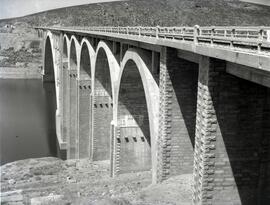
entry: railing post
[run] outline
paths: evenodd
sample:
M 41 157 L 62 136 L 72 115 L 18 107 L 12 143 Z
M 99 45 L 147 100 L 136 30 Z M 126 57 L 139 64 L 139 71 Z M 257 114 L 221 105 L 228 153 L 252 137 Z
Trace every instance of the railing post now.
M 129 25 L 126 29 L 127 36 L 129 33 Z
M 185 35 L 184 37 L 186 30 L 186 28 L 184 26 L 181 30 L 182 37 L 182 41 L 185 41 Z
M 261 52 L 261 48 L 263 39 L 263 31 L 264 31 L 262 27 L 259 31 L 258 36 L 258 42 L 257 47 L 259 54 Z
M 197 44 L 198 44 L 198 38 L 200 34 L 200 27 L 197 25 L 195 25 L 194 28 L 194 43 Z
M 119 25 L 117 29 L 118 35 L 120 32 L 120 30 Z
M 141 37 L 141 26 L 139 26 L 139 37 Z
M 233 40 L 235 37 L 235 28 L 233 28 L 231 32 L 231 36 L 230 47 L 233 47 Z
M 270 30 L 267 30 L 266 33 L 266 40 L 270 42 Z
M 172 33 L 173 39 L 175 39 L 176 32 L 176 28 L 174 26 L 173 29 L 173 35 Z
M 212 27 L 211 32 L 211 44 L 213 47 L 214 41 L 215 27 Z
M 157 40 L 159 37 L 159 26 L 156 26 L 156 35 L 155 33 Z

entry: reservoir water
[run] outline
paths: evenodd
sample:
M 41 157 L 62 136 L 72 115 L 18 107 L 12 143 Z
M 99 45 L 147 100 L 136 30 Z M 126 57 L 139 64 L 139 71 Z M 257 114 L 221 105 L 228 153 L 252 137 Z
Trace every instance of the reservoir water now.
M 41 79 L 0 79 L 0 143 L 1 165 L 10 162 L 21 159 L 54 156 L 60 156 L 60 152 L 57 143 L 55 127 L 55 115 L 56 105 L 54 84 L 43 84 Z

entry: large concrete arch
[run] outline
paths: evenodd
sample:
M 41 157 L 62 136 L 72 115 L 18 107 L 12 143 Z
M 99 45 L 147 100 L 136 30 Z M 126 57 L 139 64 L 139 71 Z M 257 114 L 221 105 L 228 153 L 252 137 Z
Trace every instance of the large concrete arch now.
M 149 119 L 151 146 L 152 176 L 155 181 L 156 175 L 157 158 L 156 147 L 158 133 L 159 103 L 159 88 L 150 70 L 151 66 L 151 55 L 150 55 L 142 50 L 138 49 L 129 49 L 125 54 L 121 64 L 121 68 L 118 79 L 118 83 L 116 87 L 116 102 L 118 102 L 115 107 L 117 116 L 118 114 L 118 110 L 120 86 L 122 77 L 126 69 L 129 69 L 127 65 L 130 61 L 134 63 L 136 67 L 139 72 L 142 83 L 147 105 L 147 110 Z M 114 158 L 115 156 L 114 165 L 116 167 L 121 166 L 117 160 L 122 156 L 118 156 L 117 152 L 121 154 L 121 150 L 116 150 L 119 149 L 119 145 L 117 145 L 117 139 L 114 142 Z M 114 170 L 116 172 L 120 170 Z
M 79 65 L 77 69 L 79 70 L 77 72 L 80 79 L 81 74 L 83 71 L 81 64 L 81 61 L 83 56 L 82 51 L 83 53 L 84 49 L 89 56 L 90 62 L 90 68 L 91 68 L 89 73 L 88 74 L 90 77 L 91 78 L 92 78 L 92 74 L 94 71 L 94 64 L 96 53 L 92 45 L 88 39 L 84 37 L 81 42 L 80 47 L 79 54 Z M 87 73 L 87 71 L 85 72 Z
M 81 46 L 79 54 L 79 64 L 77 72 L 78 74 L 77 83 L 78 83 L 77 87 L 78 99 L 77 104 L 78 112 L 77 110 L 78 117 L 77 115 L 78 122 L 77 129 L 78 135 L 78 139 L 77 154 L 78 158 L 89 158 L 91 153 L 90 149 L 92 142 L 91 138 L 92 128 L 91 126 L 92 122 L 92 116 L 91 103 L 92 99 L 91 94 L 92 90 L 91 88 L 92 72 L 94 65 L 93 59 L 95 58 L 95 51 L 87 38 L 83 38 L 81 42 Z
M 63 83 L 62 60 L 62 48 L 61 48 L 63 40 L 61 36 L 50 31 L 46 31 L 43 36 L 45 39 L 44 44 L 43 61 L 44 59 L 43 70 L 43 82 L 47 84 L 43 86 L 47 89 L 55 90 L 56 100 L 56 110 L 55 114 L 56 122 L 56 132 L 59 144 L 60 149 L 64 149 L 65 147 L 63 131 L 64 127 L 63 120 Z M 51 83 L 51 85 L 48 84 Z
M 120 71 L 120 67 L 112 51 L 112 44 L 101 40 L 98 44 L 94 61 L 94 67 L 92 74 L 93 78 L 92 79 L 93 96 L 92 111 L 93 109 L 92 117 L 93 121 L 92 126 L 92 159 L 97 160 L 110 159 L 112 148 L 111 150 L 110 135 L 111 137 L 110 131 L 111 121 L 113 121 L 115 114 L 115 110 L 113 107 L 115 104 L 115 88 L 118 82 L 118 76 Z M 110 94 L 104 89 L 106 88 L 102 88 L 100 93 L 97 82 L 99 81 L 98 76 L 98 72 L 102 72 L 101 69 L 107 74 L 101 74 L 109 81 L 108 85 Z M 96 134 L 96 130 L 104 130 L 104 133 L 100 132 Z M 109 109 L 104 113 L 104 108 Z M 107 145 L 106 146 L 102 146 L 101 142 Z M 106 120 L 103 122 L 104 118 Z
M 112 51 L 112 45 L 104 41 L 100 41 L 98 44 L 94 61 L 92 76 L 95 76 L 96 70 L 96 65 L 98 54 L 99 53 L 101 49 L 103 49 L 107 57 L 109 67 L 110 71 L 111 79 L 111 84 L 113 97 L 115 100 L 116 91 L 116 87 L 118 83 L 118 81 L 120 70 L 120 66 L 117 60 Z M 93 90 L 95 86 L 94 85 L 94 80 L 93 83 Z

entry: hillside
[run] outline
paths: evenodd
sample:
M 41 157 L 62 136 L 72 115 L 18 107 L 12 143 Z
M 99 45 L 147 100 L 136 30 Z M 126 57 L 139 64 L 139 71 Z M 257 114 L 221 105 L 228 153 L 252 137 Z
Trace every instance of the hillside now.
M 192 26 L 197 24 L 202 26 L 213 25 L 248 26 L 253 25 L 270 25 L 270 7 L 242 2 L 235 0 L 150 0 L 132 0 L 128 1 L 114 2 L 98 4 L 92 4 L 48 11 L 21 18 L 9 20 L 7 20 L 13 22 L 21 21 L 26 22 L 31 25 L 47 26 L 51 25 L 76 26 L 133 26 L 137 25 L 148 26 L 154 26 L 158 25 L 163 26 Z M 7 21 L 0 21 L 2 23 Z

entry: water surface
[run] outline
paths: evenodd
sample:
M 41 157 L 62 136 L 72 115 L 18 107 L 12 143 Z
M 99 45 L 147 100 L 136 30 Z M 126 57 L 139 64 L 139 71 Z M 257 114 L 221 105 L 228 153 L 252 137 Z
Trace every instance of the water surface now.
M 52 156 L 59 156 L 57 145 L 55 126 L 55 115 L 56 105 L 54 84 L 43 84 L 41 80 L 37 79 L 36 80 L 24 79 L 0 79 L 0 138 L 1 148 L 0 152 L 1 156 L 1 165 L 10 162 L 17 160 L 29 158 Z

